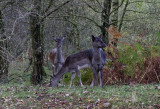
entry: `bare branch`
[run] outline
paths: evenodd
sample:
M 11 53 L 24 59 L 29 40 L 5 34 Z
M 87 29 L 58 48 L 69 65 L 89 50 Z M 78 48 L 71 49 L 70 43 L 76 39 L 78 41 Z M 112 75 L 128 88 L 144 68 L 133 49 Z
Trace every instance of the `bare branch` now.
M 89 8 L 98 13 L 102 13 L 102 11 L 99 11 L 94 8 L 85 1 L 83 0 L 83 1 Z
M 100 4 L 99 0 L 96 0 L 96 1 L 103 10 L 103 6 Z
M 85 16 L 78 15 L 74 14 L 70 14 L 70 15 L 74 15 L 72 16 L 83 18 L 88 20 L 95 24 L 97 27 L 101 27 L 97 22 L 90 18 Z
M 53 1 L 55 0 L 50 0 L 48 7 L 46 8 L 44 12 L 47 13 L 45 12 L 49 12 L 48 11 L 51 7 L 53 5 Z
M 129 3 L 129 0 L 127 0 L 127 1 L 124 8 L 121 19 L 119 25 L 118 30 L 120 33 L 122 26 L 123 22 L 126 11 Z
M 121 4 L 114 10 L 111 12 L 110 11 L 110 15 L 114 12 L 116 11 L 123 5 L 124 1 L 125 0 L 122 0 Z
M 11 1 L 4 1 L 4 3 L 1 3 L 1 4 L 5 4 L 1 6 L 0 4 L 1 9 L 1 10 L 5 9 L 8 5 L 13 5 L 15 3 Z
M 160 17 L 150 17 L 146 18 L 148 17 L 144 17 L 140 18 L 130 19 L 126 19 L 122 21 L 135 21 L 141 19 L 142 20 L 143 19 L 147 19 L 149 18 L 153 19 L 153 18 L 156 19 L 160 19 Z
M 67 1 L 59 6 L 57 8 L 45 15 L 44 16 L 41 20 L 42 23 L 45 19 L 46 18 L 52 14 L 60 9 L 62 8 L 60 7 L 62 7 L 72 1 L 72 0 L 71 1 Z
M 129 2 L 129 4 L 138 3 L 155 3 L 155 2 L 149 2 L 145 0 L 143 1 L 137 1 Z M 160 2 L 156 2 L 157 3 L 160 3 Z
M 148 13 L 139 11 L 133 10 L 126 10 L 126 11 L 138 13 L 143 14 L 157 14 L 155 13 Z
M 18 18 L 14 21 L 11 34 L 12 36 L 14 34 L 15 28 L 17 21 L 26 17 L 30 15 L 31 13 L 32 12 L 28 12 L 28 13 L 23 14 L 25 15 L 20 15 L 22 16 Z

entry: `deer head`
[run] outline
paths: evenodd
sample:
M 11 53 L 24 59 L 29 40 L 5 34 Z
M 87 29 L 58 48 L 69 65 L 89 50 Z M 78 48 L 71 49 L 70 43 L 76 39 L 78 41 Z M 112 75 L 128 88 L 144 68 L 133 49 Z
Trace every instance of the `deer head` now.
M 101 37 L 103 36 L 101 35 L 97 37 L 96 38 L 93 34 L 91 37 L 92 37 L 92 43 L 93 47 L 98 48 L 105 48 L 107 46 L 103 41 Z
M 61 38 L 57 38 L 53 36 L 54 41 L 55 41 L 58 48 L 62 47 L 63 40 L 67 37 L 65 36 Z
M 51 75 L 50 82 L 50 86 L 56 88 L 58 86 L 58 82 L 54 74 L 52 77 Z

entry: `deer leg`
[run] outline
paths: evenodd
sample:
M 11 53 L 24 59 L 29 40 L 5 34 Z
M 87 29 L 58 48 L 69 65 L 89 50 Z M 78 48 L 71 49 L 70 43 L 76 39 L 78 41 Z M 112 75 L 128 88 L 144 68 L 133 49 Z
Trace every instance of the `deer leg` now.
M 103 88 L 103 68 L 99 73 L 100 82 L 100 86 Z
M 53 70 L 52 76 L 55 75 L 55 65 L 52 65 L 52 72 Z
M 55 72 L 55 76 L 58 72 L 58 64 L 55 64 L 55 70 L 54 68 Z
M 93 84 L 94 86 L 98 86 L 98 73 L 95 68 L 92 68 L 93 74 Z
M 83 85 L 81 79 L 81 74 L 79 70 L 77 68 L 76 72 L 78 76 L 80 82 L 80 86 L 83 87 Z
M 62 65 L 61 64 L 57 64 L 56 70 L 56 74 L 58 74 L 58 73 L 62 67 Z M 63 87 L 64 85 L 64 74 L 61 80 L 62 84 Z
M 62 81 L 62 86 L 64 86 L 64 76 L 63 74 Z
M 93 87 L 94 83 L 94 80 L 93 82 L 94 79 L 92 81 L 90 86 Z
M 77 73 L 73 72 L 72 72 L 70 84 L 70 88 L 72 86 L 72 82 L 75 77 L 75 74 Z

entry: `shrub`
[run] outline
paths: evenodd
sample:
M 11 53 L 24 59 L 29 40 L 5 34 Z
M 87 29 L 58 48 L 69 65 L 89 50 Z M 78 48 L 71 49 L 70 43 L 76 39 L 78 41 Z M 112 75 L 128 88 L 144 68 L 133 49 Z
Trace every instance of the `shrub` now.
M 135 45 L 131 46 L 132 45 L 121 45 L 117 48 L 116 48 L 109 46 L 106 51 L 107 56 L 110 61 L 108 62 L 104 71 L 104 83 L 107 84 L 127 83 L 133 82 L 136 83 L 154 83 L 152 82 L 160 83 L 160 53 L 160 47 L 158 46 L 143 47 L 142 45 L 136 42 Z

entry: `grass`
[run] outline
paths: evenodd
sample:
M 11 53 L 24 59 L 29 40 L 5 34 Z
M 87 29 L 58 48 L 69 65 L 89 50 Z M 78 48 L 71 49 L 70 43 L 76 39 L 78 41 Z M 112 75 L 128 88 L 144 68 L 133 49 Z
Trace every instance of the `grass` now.
M 103 107 L 104 103 L 109 103 L 108 107 L 113 108 L 131 108 L 129 107 L 136 108 L 148 108 L 149 106 L 156 107 L 154 106 L 159 106 L 160 100 L 160 90 L 156 89 L 154 85 L 133 85 L 135 86 L 126 85 L 116 86 L 118 85 L 108 86 L 103 87 L 105 88 L 96 87 L 92 87 L 86 86 L 82 88 L 81 87 L 77 87 L 75 86 L 71 88 L 67 87 L 61 87 L 54 89 L 50 87 L 42 86 L 33 86 L 29 85 L 27 86 L 22 84 L 22 85 L 18 84 L 13 86 L 12 84 L 7 84 L 0 87 L 1 92 L 0 97 L 0 101 L 1 99 L 0 105 L 4 108 L 10 108 L 23 107 L 27 107 L 29 103 L 30 105 L 29 104 L 30 109 L 33 106 L 39 108 L 46 107 L 44 106 L 50 107 L 54 106 L 56 102 L 52 100 L 56 98 L 58 104 L 57 108 L 60 108 L 62 105 L 68 107 L 75 107 L 84 108 L 90 105 L 94 107 Z M 17 102 L 21 102 L 17 104 L 14 103 Z M 98 104 L 94 106 L 95 102 L 96 103 Z
M 71 87 L 71 88 L 67 86 L 65 87 L 61 87 L 54 89 L 45 85 L 41 85 L 35 86 L 31 85 L 29 81 L 29 76 L 30 72 L 23 72 L 27 66 L 26 63 L 18 63 L 14 64 L 11 64 L 10 69 L 9 79 L 13 78 L 17 78 L 16 80 L 12 80 L 9 84 L 4 84 L 0 86 L 0 109 L 8 109 L 6 108 L 13 109 L 22 109 L 20 108 L 29 109 L 40 109 L 57 108 L 55 109 L 64 108 L 114 108 L 121 108 L 125 109 L 132 108 L 144 109 L 148 108 L 159 109 L 160 107 L 160 90 L 155 86 L 160 84 L 150 84 L 144 85 L 140 84 L 134 85 L 136 84 L 130 85 L 114 85 L 108 86 L 108 85 L 103 88 L 97 87 L 91 87 L 87 85 L 83 87 L 75 86 Z M 46 68 L 45 70 L 50 74 L 51 72 Z M 48 82 L 49 78 L 48 76 L 48 78 L 43 82 Z

